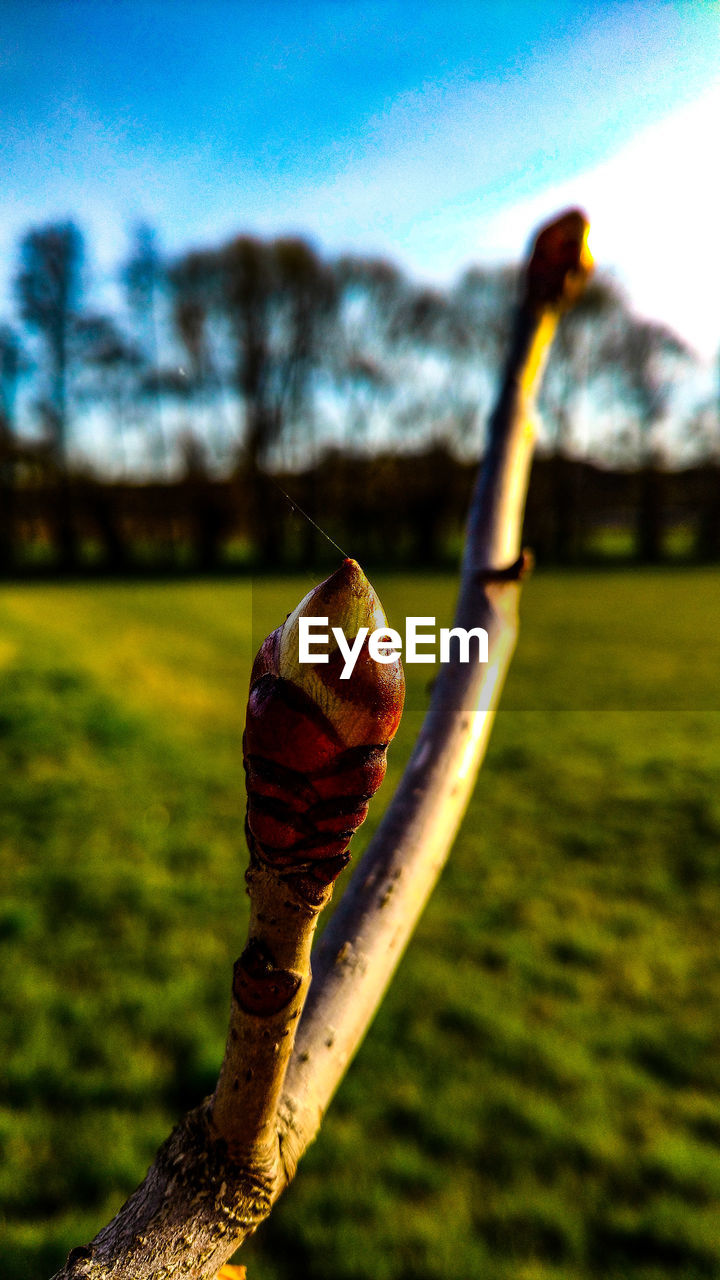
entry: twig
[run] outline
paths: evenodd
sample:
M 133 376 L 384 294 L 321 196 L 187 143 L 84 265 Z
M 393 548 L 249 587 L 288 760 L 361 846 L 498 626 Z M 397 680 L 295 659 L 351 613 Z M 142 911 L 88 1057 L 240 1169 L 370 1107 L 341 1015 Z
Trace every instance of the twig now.
M 404 678 L 399 658 L 383 665 L 372 661 L 366 645 L 357 660 L 351 684 L 339 678 L 344 659 L 336 647 L 319 666 L 299 662 L 299 623 L 304 617 L 326 617 L 328 629 L 339 625 L 347 637 L 388 624 L 379 601 L 356 562 L 346 558 L 338 571 L 306 596 L 291 616 L 263 644 L 253 667 L 244 740 L 248 795 L 246 831 L 251 858 L 246 877 L 251 904 L 248 943 L 234 970 L 231 1018 L 225 1056 L 211 1108 L 213 1126 L 235 1160 L 239 1158 L 266 1178 L 268 1190 L 280 1175 L 277 1116 L 280 1093 L 310 981 L 310 951 L 319 914 L 331 897 L 334 880 L 350 859 L 349 842 L 367 813 L 368 801 L 385 776 L 387 746 L 399 724 L 404 700 Z
M 236 970 L 233 1012 L 227 1053 L 215 1098 L 189 1114 L 161 1149 L 142 1186 L 88 1247 L 74 1250 L 56 1280 L 169 1280 L 170 1276 L 212 1277 L 263 1217 L 292 1175 L 375 1011 L 446 858 L 470 796 L 517 635 L 521 527 L 534 439 L 534 400 L 560 311 L 578 297 L 592 265 L 586 246 L 587 222 L 579 211 L 571 211 L 541 230 L 528 265 L 511 347 L 489 431 L 489 444 L 471 505 L 456 626 L 486 628 L 490 636 L 488 665 L 449 663 L 442 672 L 411 759 L 387 815 L 346 892 L 314 960 L 315 975 L 290 1063 L 276 1122 L 272 1118 L 285 1067 L 264 1056 L 237 994 L 262 976 L 266 958 L 252 953 Z M 276 909 L 264 863 L 253 907 L 253 929 L 262 948 L 275 926 L 260 918 Z M 272 953 L 273 969 L 300 977 L 300 988 L 312 926 L 303 929 L 302 952 Z M 237 1048 L 250 1025 L 249 1050 L 261 1075 L 244 1094 L 248 1110 L 244 1117 L 234 1103 L 249 1061 Z M 277 1141 L 283 1163 L 274 1161 Z
M 486 748 L 495 711 L 517 638 L 519 586 L 526 559 L 519 554 L 523 515 L 535 435 L 534 402 L 561 309 L 575 302 L 591 269 L 585 217 L 572 210 L 539 232 L 527 271 L 497 405 L 490 421 L 488 448 L 471 503 L 459 599 L 453 626 L 486 628 L 489 636 L 488 665 L 454 662 L 443 667 L 414 750 L 389 809 L 327 929 L 313 962 L 315 977 L 289 1069 L 282 1108 L 283 1151 L 289 1180 L 303 1151 L 315 1135 L 330 1100 L 367 1029 L 449 853 L 470 796 Z

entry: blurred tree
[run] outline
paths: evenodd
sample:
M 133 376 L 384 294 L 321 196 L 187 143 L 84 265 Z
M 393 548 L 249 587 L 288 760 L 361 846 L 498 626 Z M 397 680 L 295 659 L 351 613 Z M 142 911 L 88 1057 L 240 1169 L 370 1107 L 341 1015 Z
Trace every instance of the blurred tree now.
M 339 304 L 332 349 L 333 370 L 348 428 L 345 447 L 369 438 L 372 425 L 379 424 L 384 444 L 391 433 L 401 439 L 404 451 L 413 448 L 412 474 L 394 506 L 402 505 L 414 558 L 427 563 L 442 557 L 447 522 L 444 513 L 443 465 L 448 451 L 477 453 L 476 426 L 494 385 L 494 365 L 504 331 L 501 317 L 513 302 L 508 283 L 515 275 L 506 271 L 475 272 L 450 292 L 412 282 L 388 260 L 347 256 L 336 262 Z M 438 462 L 436 500 L 431 514 L 428 508 L 428 488 L 420 460 L 428 452 Z M 346 533 L 351 545 L 363 545 L 362 521 Z M 350 513 L 357 508 L 349 491 L 345 508 Z M 382 464 L 378 459 L 378 483 Z
M 720 558 L 720 353 L 716 360 L 716 376 L 718 380 L 715 393 L 710 399 L 697 407 L 695 417 L 690 422 L 690 430 L 701 443 L 705 459 L 703 492 L 701 501 L 696 542 L 696 551 L 698 558 L 704 561 L 714 561 Z
M 53 224 L 28 232 L 20 244 L 21 267 L 15 283 L 23 320 L 43 339 L 47 364 L 48 384 L 45 401 L 49 409 L 59 466 L 65 469 L 69 430 L 68 403 L 68 382 L 72 359 L 72 336 L 82 294 L 81 272 L 84 248 L 82 235 L 74 223 Z
M 347 255 L 341 258 L 333 265 L 338 300 L 337 318 L 326 353 L 326 362 L 341 401 L 346 448 L 351 449 L 367 439 L 374 417 L 380 408 L 387 417 L 397 379 L 397 370 L 392 367 L 392 344 L 389 333 L 395 328 L 395 317 L 408 287 L 406 279 L 396 266 L 387 260 Z
M 79 318 L 75 327 L 75 341 L 78 357 L 86 376 L 78 395 L 86 401 L 106 404 L 119 442 L 123 469 L 127 468 L 126 443 L 125 439 L 129 410 L 135 393 L 137 373 L 143 362 L 142 354 L 136 345 L 123 334 L 113 317 L 92 313 Z
M 546 547 L 538 548 L 563 564 L 574 560 L 581 550 L 582 536 L 581 524 L 583 511 L 579 482 L 582 472 L 572 459 L 573 431 L 581 399 L 592 390 L 592 384 L 607 373 L 603 344 L 608 333 L 626 307 L 625 299 L 612 278 L 598 274 L 592 279 L 575 307 L 564 313 L 559 322 L 540 398 L 543 421 L 550 444 L 552 509 L 549 513 Z
M 181 482 L 183 489 L 183 504 L 188 516 L 195 565 L 203 572 L 215 570 L 220 563 L 223 539 L 232 525 L 232 513 L 229 489 L 213 483 L 207 455 L 207 448 L 204 440 L 191 430 L 186 430 L 179 438 L 183 471 Z
M 235 354 L 234 382 L 243 407 L 245 464 L 252 473 L 265 465 L 290 417 L 296 421 L 307 407 L 311 376 L 320 361 L 320 340 L 335 305 L 334 276 L 309 245 L 299 239 L 279 239 L 268 244 L 244 235 L 231 242 L 222 252 L 223 304 L 232 328 Z
M 478 418 L 479 392 L 478 374 L 482 361 L 478 359 L 478 352 L 487 350 L 476 334 L 471 320 L 452 294 L 422 285 L 413 285 L 407 289 L 393 316 L 389 331 L 390 339 L 405 359 L 405 385 L 400 388 L 394 425 L 400 430 L 410 430 L 441 457 L 445 450 L 461 448 L 470 438 Z
M 451 295 L 471 337 L 472 348 L 476 357 L 494 371 L 508 340 L 512 323 L 513 307 L 518 289 L 519 271 L 514 265 L 486 266 L 475 264 L 464 272 L 453 289 Z
M 15 476 L 16 463 L 15 450 L 15 406 L 17 387 L 22 375 L 29 367 L 18 336 L 8 324 L 0 324 L 0 568 L 9 567 L 13 560 Z
M 231 329 L 234 346 L 233 384 L 243 411 L 243 444 L 241 463 L 247 493 L 249 526 L 252 542 L 262 562 L 277 560 L 279 523 L 272 519 L 273 492 L 267 481 L 266 469 L 285 429 L 304 427 L 308 432 L 312 419 L 311 383 L 322 362 L 323 339 L 336 306 L 334 274 L 304 240 L 283 237 L 267 244 L 245 235 L 230 242 L 221 252 L 222 305 Z
M 323 367 L 330 320 L 335 311 L 336 293 L 333 272 L 304 240 L 291 237 L 267 242 L 243 234 L 216 251 L 192 251 L 173 264 L 169 273 L 174 330 L 188 359 L 188 390 L 202 402 L 206 417 L 217 415 L 223 384 L 230 387 L 240 409 L 240 445 L 235 452 L 238 475 L 243 486 L 247 525 L 255 552 L 265 562 L 278 559 L 281 521 L 277 517 L 278 496 L 267 477 L 268 468 L 278 461 L 280 445 L 288 446 L 293 431 L 302 454 L 308 455 L 312 438 L 314 381 Z
M 469 388 L 465 377 L 469 358 L 475 374 L 477 343 L 472 321 L 454 295 L 409 281 L 393 264 L 382 259 L 344 257 L 336 265 L 340 305 L 335 333 L 333 370 L 344 397 L 351 439 L 367 432 L 371 421 L 379 414 L 386 429 L 399 431 L 407 444 L 409 433 L 414 432 L 416 444 L 425 443 L 429 435 L 434 444 L 457 445 L 477 415 L 477 386 Z
M 2 323 L 0 327 L 0 431 L 14 433 L 16 395 L 18 386 L 21 377 L 30 367 L 19 337 L 10 325 Z
M 497 369 L 510 338 L 513 309 L 519 288 L 517 267 L 512 265 L 486 266 L 475 264 L 463 274 L 450 293 L 451 300 L 460 317 L 467 336 L 466 349 L 459 348 L 456 353 L 458 370 L 463 370 L 467 385 L 466 396 L 476 405 L 476 420 L 482 423 L 486 420 L 495 390 Z M 483 447 L 483 442 L 478 440 L 476 452 Z
M 119 442 L 122 470 L 127 471 L 126 436 L 129 410 L 136 393 L 136 374 L 142 363 L 142 356 L 135 344 L 126 337 L 112 318 L 101 314 L 88 314 L 79 319 L 75 328 L 75 341 L 82 372 L 79 378 L 78 397 L 86 403 L 105 406 Z M 126 568 L 131 558 L 124 532 L 123 512 L 115 486 L 97 485 L 90 488 L 88 499 L 104 549 L 106 567 L 114 571 Z
M 82 288 L 83 237 L 74 222 L 47 225 L 27 232 L 20 244 L 20 269 L 15 283 L 22 316 L 29 328 L 40 335 L 45 350 L 47 385 L 41 403 L 44 421 L 53 445 L 58 480 L 55 519 L 59 560 L 64 567 L 71 567 L 77 560 L 77 538 L 73 523 L 67 454 L 69 437 L 69 381 L 73 363 L 73 334 L 80 307 Z
M 609 378 L 619 384 L 620 396 L 629 409 L 635 433 L 639 471 L 639 487 L 636 532 L 637 557 L 643 562 L 656 563 L 663 558 L 663 480 L 660 465 L 663 456 L 657 432 L 667 416 L 680 372 L 693 358 L 691 349 L 672 329 L 658 322 L 638 318 L 625 308 L 619 308 L 615 313 L 599 355 Z
M 206 445 L 220 463 L 227 460 L 228 435 L 223 394 L 223 378 L 218 343 L 217 322 L 222 313 L 222 292 L 220 256 L 216 251 L 191 251 L 172 266 L 167 274 L 171 295 L 171 313 L 173 329 L 188 363 L 188 392 L 194 397 L 200 411 Z
M 139 383 L 139 390 L 145 398 L 150 398 L 152 406 L 151 458 L 156 469 L 163 470 L 168 460 L 168 446 L 163 419 L 162 394 L 154 375 L 160 363 L 159 347 L 158 296 L 165 273 L 154 229 L 142 221 L 134 227 L 130 255 L 121 269 L 121 277 L 130 314 L 134 325 L 136 345 L 141 356 L 143 377 Z

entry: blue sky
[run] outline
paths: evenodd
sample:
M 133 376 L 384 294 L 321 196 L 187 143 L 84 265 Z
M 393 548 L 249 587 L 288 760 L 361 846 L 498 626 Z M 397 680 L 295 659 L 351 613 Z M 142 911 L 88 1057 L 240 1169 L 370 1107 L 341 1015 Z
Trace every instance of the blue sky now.
M 96 279 L 106 279 L 126 247 L 128 230 L 139 217 L 157 224 L 161 243 L 172 252 L 248 229 L 268 234 L 301 230 L 329 252 L 347 248 L 389 254 L 420 278 L 451 280 L 469 261 L 517 257 L 536 221 L 571 201 L 583 204 L 592 218 L 594 252 L 627 284 L 639 309 L 675 325 L 708 356 L 720 343 L 718 264 L 706 248 L 720 213 L 713 159 L 720 120 L 719 4 L 693 3 L 516 3 L 290 0 L 122 0 L 4 0 L 0 68 L 2 190 L 0 194 L 0 278 L 7 296 L 19 236 L 27 226 L 72 214 L 87 233 Z

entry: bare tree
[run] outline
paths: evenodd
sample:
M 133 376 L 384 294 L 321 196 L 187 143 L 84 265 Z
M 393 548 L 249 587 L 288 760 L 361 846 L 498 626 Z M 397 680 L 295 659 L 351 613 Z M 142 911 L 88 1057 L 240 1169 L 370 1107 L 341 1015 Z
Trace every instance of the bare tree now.
M 403 273 L 389 260 L 348 255 L 337 260 L 334 269 L 338 297 L 337 320 L 326 359 L 336 385 L 343 399 L 343 416 L 347 448 L 352 450 L 365 440 L 375 412 L 382 405 L 386 416 L 398 380 L 397 368 L 393 366 L 393 348 L 397 342 L 398 325 L 396 319 L 409 291 L 409 284 Z
M 553 558 L 565 563 L 574 559 L 578 552 L 581 498 L 578 485 L 580 472 L 571 457 L 573 428 L 581 398 L 590 392 L 596 380 L 607 373 L 606 348 L 608 329 L 612 332 L 626 312 L 626 303 L 611 277 L 596 276 L 591 282 L 576 306 L 561 317 L 549 362 L 541 397 L 543 419 L 550 442 L 551 466 L 552 508 L 548 514 L 552 522 L 551 547 Z
M 476 423 L 488 352 L 475 328 L 475 320 L 457 294 L 415 283 L 384 259 L 344 257 L 334 264 L 340 301 L 327 362 L 339 394 L 345 430 L 345 458 L 337 461 L 344 493 L 343 508 L 351 545 L 368 547 L 371 554 L 380 554 L 367 519 L 367 501 L 353 477 L 359 455 L 366 461 L 374 426 L 401 442 L 405 449 L 423 447 L 424 454 L 415 460 L 411 473 L 399 484 L 393 514 L 410 534 L 412 558 L 426 565 L 443 558 L 443 534 L 454 516 L 452 486 L 446 482 L 454 469 L 452 453 L 470 447 L 477 453 Z M 434 476 L 435 497 L 431 505 L 427 500 L 426 469 Z M 377 462 L 378 479 L 383 465 Z
M 267 241 L 241 234 L 216 251 L 191 251 L 172 266 L 169 277 L 173 295 L 174 327 L 189 358 L 193 390 L 216 401 L 221 384 L 229 385 L 239 408 L 240 421 L 235 454 L 245 491 L 246 518 L 255 551 L 261 561 L 274 560 L 277 523 L 267 517 L 276 496 L 265 475 L 291 431 L 303 431 L 306 450 L 312 423 L 314 379 L 320 369 L 328 329 L 335 307 L 335 281 L 332 272 L 306 241 L 290 237 Z
M 637 512 L 636 542 L 638 558 L 645 562 L 656 563 L 663 558 L 663 482 L 660 467 L 662 456 L 658 432 L 668 413 L 680 370 L 694 358 L 691 349 L 673 330 L 658 322 L 640 319 L 623 308 L 616 313 L 616 320 L 603 344 L 602 359 L 611 379 L 619 382 L 620 394 L 630 411 L 639 467 L 639 496 Z
M 14 428 L 16 395 L 20 379 L 29 367 L 20 339 L 12 327 L 6 324 L 0 324 L 0 422 L 3 430 L 13 432 Z
M 696 540 L 696 551 L 699 559 L 712 562 L 720 556 L 720 383 L 716 382 L 714 393 L 711 398 L 698 406 L 689 426 L 689 431 L 702 442 L 705 457 L 703 494 Z M 716 381 L 720 372 L 720 355 L 716 359 Z
M 171 318 L 174 335 L 179 341 L 187 369 L 187 386 L 200 413 L 200 429 L 206 445 L 216 461 L 232 467 L 238 450 L 232 448 L 232 432 L 229 428 L 223 395 L 225 387 L 221 354 L 218 350 L 218 322 L 222 314 L 222 287 L 219 254 L 213 250 L 192 250 L 172 264 L 168 272 L 168 281 L 171 297 Z
M 517 293 L 519 272 L 516 265 L 484 266 L 476 264 L 464 272 L 452 290 L 451 295 L 453 306 L 461 318 L 468 345 L 457 352 L 465 355 L 465 364 L 470 366 L 476 399 L 485 411 L 491 402 L 495 384 L 496 371 L 510 340 L 513 325 L 514 301 Z
M 41 402 L 45 424 L 53 443 L 58 476 L 57 497 L 57 535 L 60 560 L 66 567 L 74 564 L 77 554 L 76 535 L 72 519 L 72 503 L 69 489 L 67 455 L 69 436 L 69 383 L 73 360 L 73 334 L 81 300 L 82 284 L 83 237 L 73 222 L 51 224 L 27 233 L 20 245 L 21 267 L 15 283 L 22 316 L 29 327 L 40 335 L 45 351 L 47 387 Z
M 228 1043 L 215 1094 L 186 1116 L 160 1151 L 143 1184 L 89 1246 L 74 1248 L 57 1280 L 157 1279 L 177 1274 L 211 1278 L 265 1216 L 291 1177 L 379 1003 L 451 847 L 474 783 L 516 638 L 519 582 L 525 561 L 520 549 L 520 529 L 534 442 L 533 403 L 560 311 L 578 298 L 590 268 L 584 216 L 573 210 L 541 230 L 529 261 L 483 463 L 470 513 L 456 626 L 486 628 L 490 639 L 488 664 L 461 663 L 456 653 L 437 680 L 429 711 L 399 789 L 314 958 L 310 997 L 302 1010 L 309 981 L 309 951 L 318 911 L 346 857 L 347 840 L 383 770 L 384 748 L 399 712 L 397 676 L 386 679 L 364 661 L 359 683 L 348 697 L 332 659 L 321 682 L 298 663 L 297 631 L 304 609 L 321 604 L 328 617 L 343 617 L 348 629 L 379 613 L 360 571 L 351 561 L 306 599 L 260 650 L 253 671 L 245 744 L 248 773 L 251 919 L 249 943 L 235 967 Z M 325 790 L 316 798 L 312 791 L 321 779 Z
M 299 239 L 283 238 L 266 244 L 245 235 L 234 239 L 222 252 L 224 308 L 233 333 L 235 356 L 234 381 L 244 416 L 242 470 L 246 486 L 251 537 L 261 561 L 270 562 L 275 558 L 274 523 L 266 518 L 272 497 L 264 475 L 272 451 L 291 422 L 296 426 L 308 408 L 312 376 L 319 363 L 322 336 L 334 309 L 335 295 L 333 275 L 308 244 Z
M 167 443 L 163 421 L 162 393 L 154 377 L 160 363 L 159 342 L 158 295 L 164 276 L 164 267 L 157 245 L 156 233 L 150 225 L 141 221 L 134 229 L 130 254 L 122 269 L 121 274 L 128 306 L 135 328 L 136 349 L 142 354 L 145 378 L 139 383 L 144 394 L 152 403 L 153 429 L 151 435 L 151 457 L 156 468 L 162 469 L 167 461 Z
M 138 370 L 142 363 L 142 356 L 137 346 L 127 338 L 112 318 L 101 314 L 91 313 L 80 318 L 75 327 L 75 343 L 86 378 L 78 393 L 85 403 L 104 404 L 109 411 L 119 445 L 123 468 L 127 467 L 126 440 L 129 412 L 134 395 Z
M 392 264 L 382 259 L 344 257 L 335 264 L 339 295 L 338 316 L 329 363 L 343 399 L 348 446 L 361 442 L 375 416 L 400 436 L 430 439 L 435 446 L 456 444 L 474 423 L 477 413 L 477 373 L 485 358 L 478 358 L 481 345 L 474 320 L 457 294 L 412 282 Z M 470 381 L 464 376 L 469 366 L 473 375 Z
M 52 412 L 54 435 L 59 463 L 65 467 L 69 428 L 68 382 L 72 356 L 72 336 L 81 298 L 81 271 L 83 256 L 83 241 L 80 231 L 72 222 L 53 224 L 28 232 L 20 246 L 21 268 L 16 280 L 16 286 L 22 317 L 31 329 L 39 334 L 44 344 L 48 378 L 46 400 Z
M 23 373 L 27 371 L 28 365 L 19 338 L 13 329 L 7 324 L 0 324 L 0 567 L 11 565 L 13 558 L 13 512 L 15 485 L 16 443 L 15 438 L 15 406 L 17 387 Z

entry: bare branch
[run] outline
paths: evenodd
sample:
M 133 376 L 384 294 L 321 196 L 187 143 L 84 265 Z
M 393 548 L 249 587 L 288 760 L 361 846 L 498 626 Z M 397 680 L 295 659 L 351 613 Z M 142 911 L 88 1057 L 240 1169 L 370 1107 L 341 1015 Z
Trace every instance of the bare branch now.
M 293 1038 L 286 1013 L 300 1007 L 307 982 L 307 955 L 316 917 L 306 910 L 288 943 L 277 938 L 279 913 L 293 912 L 295 865 L 287 877 L 265 855 L 251 869 L 251 940 L 272 953 L 271 973 L 289 976 L 290 1000 L 262 1026 L 246 1006 L 262 996 L 263 967 L 255 950 L 236 965 L 233 1012 L 226 1056 L 215 1096 L 187 1117 L 162 1147 L 142 1186 L 88 1247 L 74 1250 L 56 1280 L 164 1280 L 171 1276 L 212 1277 L 263 1217 L 292 1175 L 376 1009 L 450 849 L 472 789 L 516 638 L 519 581 L 525 561 L 520 552 L 522 519 L 534 439 L 534 401 L 559 314 L 578 297 L 592 265 L 586 246 L 587 222 L 573 210 L 541 230 L 527 268 L 512 343 L 490 427 L 489 446 L 471 505 L 456 626 L 486 628 L 490 636 L 488 665 L 452 662 L 444 667 L 412 757 L 390 809 L 345 894 L 314 961 L 315 973 L 276 1117 L 274 1112 Z M 262 825 L 253 829 L 251 800 L 251 849 L 263 846 Z M 272 1028 L 264 1046 L 262 1031 Z M 285 893 L 277 894 L 279 876 Z
M 535 434 L 534 403 L 560 312 L 577 299 L 592 266 L 587 247 L 587 221 L 573 210 L 540 231 L 527 269 L 511 346 L 489 430 L 489 444 L 471 505 L 455 627 L 484 627 L 490 636 L 488 665 L 454 662 L 442 667 L 415 749 L 388 812 L 329 925 L 313 962 L 315 977 L 289 1069 L 282 1111 L 284 1157 L 290 1178 L 301 1154 L 316 1133 L 327 1105 L 369 1025 L 448 855 L 472 791 L 517 636 L 517 608 L 524 558 L 520 554 L 522 522 Z

